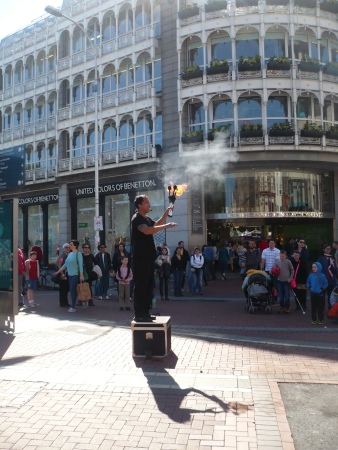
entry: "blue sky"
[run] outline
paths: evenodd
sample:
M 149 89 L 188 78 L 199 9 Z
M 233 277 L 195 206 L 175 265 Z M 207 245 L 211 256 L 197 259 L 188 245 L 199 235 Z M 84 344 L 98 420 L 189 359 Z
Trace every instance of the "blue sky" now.
M 9 34 L 11 34 L 29 25 L 37 19 L 46 14 L 44 9 L 48 4 L 56 7 L 60 7 L 62 3 L 62 0 L 0 0 L 1 9 L 0 20 L 0 40 Z

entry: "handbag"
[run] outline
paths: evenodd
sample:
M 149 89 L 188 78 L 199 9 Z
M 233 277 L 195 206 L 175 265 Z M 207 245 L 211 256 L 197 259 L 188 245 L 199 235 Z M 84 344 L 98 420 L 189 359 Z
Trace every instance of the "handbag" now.
M 86 282 L 89 278 L 86 270 L 84 265 L 83 263 L 82 272 L 80 268 L 80 267 L 78 259 L 78 251 L 76 254 L 76 258 L 79 271 L 79 275 L 81 271 L 82 273 L 83 273 L 83 277 Z
M 92 295 L 89 285 L 89 284 L 84 282 L 77 285 L 77 297 L 79 301 L 88 301 L 91 299 Z
M 60 284 L 61 276 L 60 272 L 59 274 L 55 276 L 53 274 L 51 278 L 52 283 L 56 284 Z
M 296 280 L 297 274 L 299 267 L 300 263 L 298 261 L 298 264 L 293 278 L 290 283 L 290 287 L 293 289 L 295 289 L 297 286 Z

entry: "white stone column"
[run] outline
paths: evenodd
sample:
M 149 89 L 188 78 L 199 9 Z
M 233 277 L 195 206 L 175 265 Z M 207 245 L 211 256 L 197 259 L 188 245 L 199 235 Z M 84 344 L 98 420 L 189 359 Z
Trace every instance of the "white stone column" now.
M 69 195 L 67 186 L 68 185 L 64 184 L 59 187 L 59 238 L 60 246 L 67 242 L 71 239 L 70 232 L 71 234 L 71 214 L 69 200 Z

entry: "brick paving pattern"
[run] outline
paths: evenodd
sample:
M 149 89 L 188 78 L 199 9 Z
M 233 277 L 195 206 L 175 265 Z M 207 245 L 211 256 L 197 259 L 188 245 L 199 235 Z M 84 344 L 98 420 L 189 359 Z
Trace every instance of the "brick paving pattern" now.
M 99 302 L 94 308 L 80 309 L 73 316 L 58 307 L 57 293 L 37 293 L 39 306 L 34 310 L 24 310 L 19 313 L 15 337 L 3 336 L 0 345 L 0 449 L 28 450 L 47 449 L 128 449 L 132 448 L 158 450 L 192 449 L 211 450 L 290 450 L 295 448 L 277 382 L 338 383 L 338 324 L 326 324 L 327 328 L 309 326 L 309 316 L 294 312 L 287 316 L 264 314 L 251 315 L 245 312 L 238 279 L 223 283 L 216 281 L 206 288 L 203 301 L 188 297 L 182 302 L 158 302 L 161 315 L 171 315 L 173 322 L 172 352 L 165 359 L 132 358 L 130 322 L 132 314 L 119 311 L 116 293 L 113 301 Z

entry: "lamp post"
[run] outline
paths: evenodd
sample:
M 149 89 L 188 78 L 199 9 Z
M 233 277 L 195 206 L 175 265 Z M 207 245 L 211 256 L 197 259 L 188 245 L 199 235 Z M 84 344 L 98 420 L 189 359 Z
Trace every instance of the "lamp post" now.
M 94 56 L 95 83 L 93 88 L 94 94 L 94 123 L 95 129 L 94 138 L 95 160 L 95 170 L 94 174 L 95 180 L 95 216 L 94 220 L 95 232 L 95 247 L 97 248 L 100 240 L 98 224 L 99 218 L 99 161 L 98 138 L 98 90 L 97 67 L 97 58 L 96 49 L 93 44 L 89 36 L 82 26 L 71 18 L 65 15 L 58 9 L 49 5 L 45 7 L 45 11 L 50 14 L 56 17 L 60 18 L 62 17 L 70 21 L 80 28 L 86 37 L 93 50 Z

